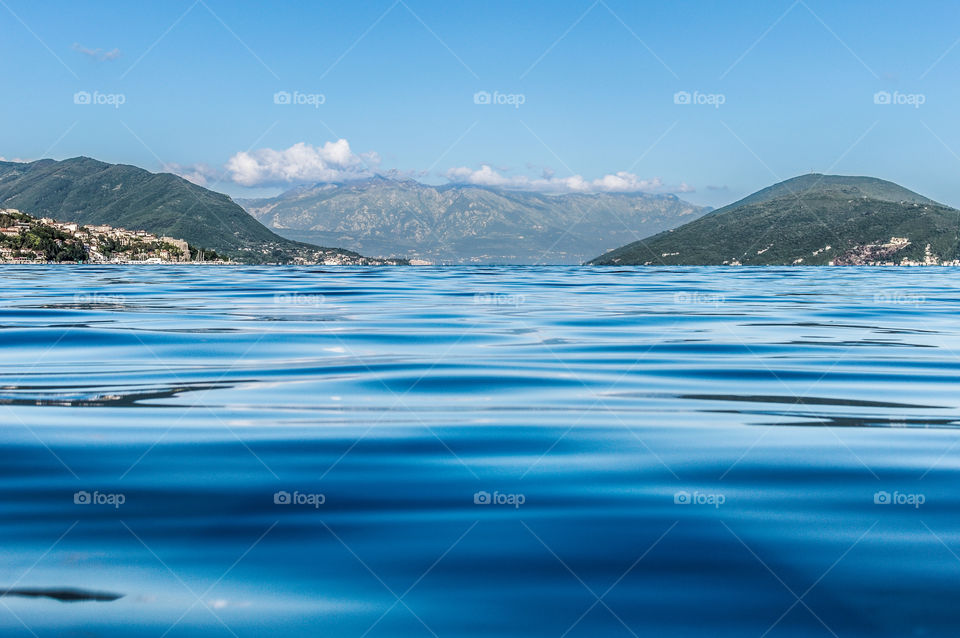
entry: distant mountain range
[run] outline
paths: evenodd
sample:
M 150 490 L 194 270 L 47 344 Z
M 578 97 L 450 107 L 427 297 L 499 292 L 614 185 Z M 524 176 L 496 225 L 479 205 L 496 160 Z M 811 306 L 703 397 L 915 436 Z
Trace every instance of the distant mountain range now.
M 960 258 L 960 211 L 940 204 L 896 184 L 875 178 L 808 174 L 776 184 L 682 226 L 626 245 L 591 260 L 592 265 L 827 265 L 893 264 L 900 265 L 951 263 Z
M 674 195 L 638 193 L 548 194 L 455 184 L 439 186 L 382 177 L 301 187 L 272 198 L 236 201 L 174 175 L 80 157 L 61 161 L 0 162 L 0 209 L 18 209 L 29 215 L 85 225 L 104 224 L 176 238 L 246 263 L 404 264 L 406 256 L 436 263 L 576 264 L 598 253 L 591 265 L 731 265 L 960 264 L 960 212 L 893 183 L 875 178 L 808 174 L 778 183 L 715 211 L 685 202 Z M 362 257 L 360 253 L 388 257 L 384 259 Z
M 104 163 L 87 157 L 79 157 L 61 161 L 43 160 L 28 163 L 0 162 L 0 208 L 15 208 L 36 217 L 48 217 L 61 221 L 88 225 L 105 224 L 183 239 L 192 245 L 209 249 L 249 262 L 292 261 L 362 263 L 368 262 L 357 253 L 334 248 L 322 248 L 289 240 L 275 234 L 254 219 L 227 196 L 198 186 L 180 177 L 167 173 L 152 173 L 134 166 Z
M 574 194 L 553 195 L 456 184 L 435 187 L 411 180 L 399 180 L 379 177 L 343 183 L 325 183 L 291 190 L 271 199 L 237 200 L 255 218 L 285 238 L 347 248 L 366 254 L 418 258 L 436 263 L 579 264 L 591 256 L 614 247 L 682 224 L 706 213 L 709 209 L 688 203 L 673 195 L 634 193 Z

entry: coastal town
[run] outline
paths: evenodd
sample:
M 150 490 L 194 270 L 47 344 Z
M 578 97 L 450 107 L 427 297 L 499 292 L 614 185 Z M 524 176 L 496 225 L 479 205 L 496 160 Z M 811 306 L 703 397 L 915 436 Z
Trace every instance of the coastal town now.
M 104 225 L 81 225 L 71 222 L 62 222 L 47 218 L 35 218 L 16 209 L 0 209 L 0 263 L 13 264 L 80 263 L 105 264 L 151 264 L 197 262 L 212 264 L 231 264 L 213 251 L 194 248 L 182 239 L 155 235 L 142 230 L 130 230 Z
M 858 245 L 848 249 L 826 262 L 827 266 L 861 266 L 884 267 L 960 266 L 960 259 L 944 259 L 934 253 L 929 242 L 925 245 L 923 259 L 914 259 L 897 255 L 913 244 L 909 238 L 893 236 L 890 240 Z M 829 244 L 812 252 L 811 257 L 817 257 L 822 254 L 828 255 L 838 252 L 832 245 Z M 743 265 L 740 260 L 725 260 L 722 265 L 735 266 Z M 805 263 L 805 258 L 797 258 L 791 264 L 795 266 L 812 265 Z M 765 253 L 772 245 L 757 251 L 757 255 Z M 664 257 L 680 253 L 663 253 Z M 813 266 L 823 262 L 813 262 Z
M 849 250 L 828 263 L 832 266 L 863 266 L 960 266 L 960 260 L 946 260 L 933 253 L 929 243 L 925 245 L 923 259 L 897 258 L 897 254 L 913 244 L 909 238 L 894 236 L 888 241 L 862 245 Z M 827 246 L 828 251 L 831 246 Z
M 343 251 L 303 245 L 295 254 L 280 255 L 272 246 L 262 247 L 253 262 L 239 261 L 211 250 L 196 247 L 181 239 L 163 235 L 159 236 L 143 230 L 131 230 L 104 224 L 89 225 L 60 221 L 45 217 L 37 218 L 12 208 L 0 209 L 0 264 L 42 264 L 65 263 L 100 264 L 172 264 L 239 265 L 243 263 L 254 263 L 266 265 L 285 264 L 302 266 L 321 265 L 398 265 L 409 263 L 403 259 L 385 259 L 369 258 Z

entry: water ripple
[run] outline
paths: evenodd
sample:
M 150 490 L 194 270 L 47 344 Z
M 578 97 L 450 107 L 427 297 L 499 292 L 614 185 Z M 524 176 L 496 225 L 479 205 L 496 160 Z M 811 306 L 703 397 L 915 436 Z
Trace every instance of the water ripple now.
M 239 636 L 525 636 L 951 636 L 960 624 L 954 593 L 960 547 L 960 399 L 960 272 L 954 269 L 664 268 L 340 268 L 28 267 L 0 271 L 0 544 L 0 629 L 6 635 L 152 635 Z M 110 605 L 61 605 L 59 600 L 111 600 Z

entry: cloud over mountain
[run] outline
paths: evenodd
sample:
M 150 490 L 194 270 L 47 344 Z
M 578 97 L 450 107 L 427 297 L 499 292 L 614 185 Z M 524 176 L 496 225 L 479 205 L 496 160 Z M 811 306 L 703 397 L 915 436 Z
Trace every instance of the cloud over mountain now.
M 199 186 L 205 187 L 213 183 L 221 180 L 219 172 L 215 169 L 203 163 L 199 163 L 190 165 L 183 165 L 175 163 L 166 163 L 161 165 L 161 171 L 175 174 Z
M 315 146 L 301 141 L 285 149 L 263 148 L 235 153 L 225 164 L 225 179 L 246 187 L 307 185 L 323 182 L 344 182 L 378 175 L 397 176 L 396 171 L 379 171 L 380 156 L 377 152 L 355 153 L 345 138 Z M 559 177 L 546 168 L 538 178 L 522 174 L 510 174 L 507 169 L 498 169 L 484 163 L 478 170 L 464 166 L 450 168 L 440 174 L 452 183 L 545 193 L 687 193 L 696 190 L 684 183 L 677 185 L 667 184 L 659 177 L 643 178 L 628 171 L 619 171 L 591 179 L 578 175 Z M 209 168 L 201 165 L 171 165 L 166 169 L 202 185 L 212 174 Z
M 533 178 L 523 175 L 506 175 L 487 165 L 482 165 L 480 169 L 474 170 L 467 167 L 450 168 L 445 175 L 449 181 L 456 183 L 498 187 L 508 189 L 564 193 L 617 192 L 689 192 L 694 190 L 685 184 L 669 189 L 659 177 L 645 179 L 626 171 L 619 171 L 590 181 L 579 175 L 564 177 L 557 177 L 548 173 L 539 178 Z
M 320 147 L 301 142 L 283 150 L 276 150 L 267 148 L 237 153 L 228 160 L 225 168 L 231 180 L 244 186 L 285 185 L 316 182 L 333 182 L 364 177 L 372 175 L 380 160 L 375 152 L 360 154 L 353 153 L 346 139 L 340 139 L 335 142 L 328 142 Z

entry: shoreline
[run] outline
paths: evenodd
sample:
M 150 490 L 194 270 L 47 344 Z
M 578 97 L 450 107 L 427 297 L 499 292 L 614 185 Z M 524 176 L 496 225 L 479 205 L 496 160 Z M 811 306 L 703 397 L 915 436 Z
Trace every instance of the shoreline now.
M 709 268 L 734 270 L 743 269 L 866 269 L 870 268 L 883 269 L 899 269 L 960 268 L 960 263 L 936 264 L 862 264 L 840 265 L 831 264 L 813 265 L 773 264 L 736 265 L 726 264 L 675 264 L 671 265 L 635 264 L 615 265 L 609 264 L 512 264 L 432 264 L 427 265 L 393 264 L 312 263 L 290 264 L 268 263 L 212 262 L 141 262 L 137 261 L 123 262 L 75 262 L 28 261 L 24 262 L 0 262 L 0 267 L 41 265 L 48 266 L 144 266 L 156 267 L 189 266 L 301 268 L 308 267 L 359 267 L 382 268 L 388 267 L 439 268 L 574 268 L 588 271 L 598 269 L 625 269 L 646 270 L 692 268 Z

